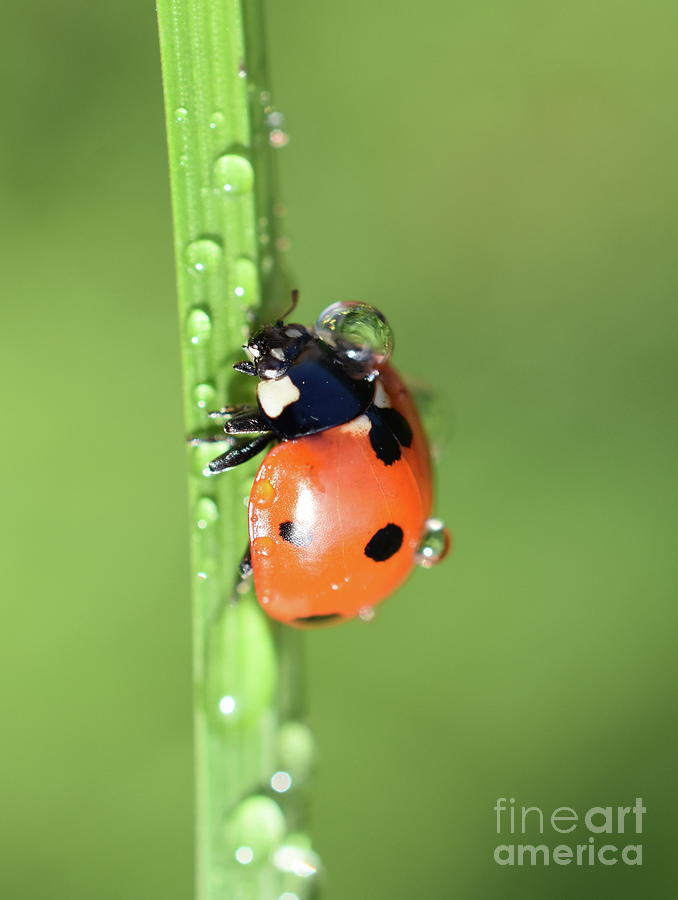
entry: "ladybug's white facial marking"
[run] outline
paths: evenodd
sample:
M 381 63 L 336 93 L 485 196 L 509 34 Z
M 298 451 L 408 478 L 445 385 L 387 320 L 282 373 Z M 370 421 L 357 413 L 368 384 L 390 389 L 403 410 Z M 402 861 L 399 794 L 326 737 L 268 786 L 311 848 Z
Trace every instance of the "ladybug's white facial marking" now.
M 277 380 L 269 381 L 261 381 L 257 386 L 257 395 L 260 405 L 267 416 L 273 419 L 279 417 L 285 408 L 300 399 L 300 392 L 298 388 L 292 381 L 288 375 Z
M 374 404 L 380 408 L 387 408 L 392 406 L 391 401 L 386 392 L 381 379 L 377 379 L 375 386 Z

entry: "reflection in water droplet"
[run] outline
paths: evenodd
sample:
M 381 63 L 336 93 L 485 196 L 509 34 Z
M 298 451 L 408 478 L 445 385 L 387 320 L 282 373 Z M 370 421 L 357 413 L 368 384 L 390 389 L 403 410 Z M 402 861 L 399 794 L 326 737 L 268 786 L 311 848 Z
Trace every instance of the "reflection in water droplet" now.
M 335 302 L 318 315 L 315 328 L 318 335 L 324 342 L 339 350 L 350 359 L 366 366 L 382 365 L 390 358 L 393 348 L 393 333 L 384 315 L 377 309 L 364 302 Z
M 243 78 L 247 77 L 248 73 L 248 69 L 244 63 L 240 63 L 238 70 L 238 76 L 242 78 Z
M 225 154 L 217 159 L 214 165 L 214 178 L 217 187 L 231 196 L 236 196 L 244 194 L 252 190 L 254 182 L 254 173 L 251 163 L 245 158 L 237 154 Z
M 199 275 L 206 272 L 215 271 L 221 262 L 222 250 L 217 242 L 208 238 L 202 238 L 189 243 L 186 248 L 185 255 L 186 263 L 190 271 Z
M 422 567 L 429 568 L 444 559 L 450 550 L 451 538 L 448 530 L 440 519 L 432 518 L 427 520 L 422 540 L 417 549 L 415 556 L 415 563 Z
M 279 896 L 278 900 L 301 900 L 297 894 L 291 892 L 285 891 Z
M 231 715 L 235 711 L 236 707 L 236 701 L 231 695 L 226 695 L 219 700 L 218 706 L 221 713 L 225 715 Z
M 207 573 L 202 571 L 200 571 L 196 573 L 199 580 L 206 580 L 208 577 Z
M 206 342 L 210 337 L 212 329 L 212 324 L 210 316 L 204 309 L 196 307 L 189 312 L 186 321 L 186 335 L 191 344 L 195 345 Z
M 280 870 L 306 879 L 316 874 L 320 865 L 318 856 L 308 847 L 295 841 L 296 835 L 290 835 L 287 843 L 279 847 L 275 852 L 273 856 L 274 865 Z
M 363 621 L 370 622 L 374 620 L 376 614 L 374 608 L 370 606 L 365 606 L 360 609 L 358 613 L 358 617 Z
M 188 117 L 188 110 L 184 107 L 179 107 L 174 111 L 175 120 L 178 124 L 182 124 L 187 121 Z
M 234 855 L 236 860 L 241 864 L 246 865 L 251 863 L 254 858 L 254 852 L 250 847 L 242 846 L 237 848 Z
M 196 504 L 196 524 L 199 529 L 204 530 L 211 524 L 217 520 L 219 516 L 217 505 L 211 497 L 201 497 Z
M 203 409 L 214 407 L 216 403 L 216 390 L 212 384 L 208 383 L 203 383 L 195 386 L 193 390 L 193 399 L 198 408 Z
M 288 791 L 292 784 L 292 779 L 289 773 L 284 771 L 279 771 L 274 773 L 270 780 L 271 788 L 278 793 L 283 793 Z

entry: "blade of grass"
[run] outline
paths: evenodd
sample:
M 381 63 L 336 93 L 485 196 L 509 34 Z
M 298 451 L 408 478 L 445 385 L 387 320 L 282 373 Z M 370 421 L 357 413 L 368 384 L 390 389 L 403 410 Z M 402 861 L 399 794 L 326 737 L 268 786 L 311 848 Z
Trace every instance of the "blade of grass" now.
M 290 289 L 279 259 L 279 212 L 271 153 L 287 141 L 266 89 L 266 60 L 260 0 L 158 0 L 158 9 L 172 193 L 185 396 L 185 421 L 190 434 L 205 429 L 207 409 L 241 400 L 239 383 L 247 380 L 234 374 L 230 365 L 241 356 L 240 347 L 255 319 L 266 319 L 285 306 Z M 275 899 L 286 892 L 301 899 L 310 895 L 317 861 L 302 830 L 306 783 L 312 755 L 312 739 L 301 719 L 300 635 L 269 622 L 250 593 L 231 603 L 238 561 L 246 545 L 246 500 L 253 469 L 251 464 L 210 480 L 202 474 L 206 462 L 226 447 L 220 443 L 189 450 L 189 496 L 191 519 L 195 707 L 196 835 L 196 900 Z

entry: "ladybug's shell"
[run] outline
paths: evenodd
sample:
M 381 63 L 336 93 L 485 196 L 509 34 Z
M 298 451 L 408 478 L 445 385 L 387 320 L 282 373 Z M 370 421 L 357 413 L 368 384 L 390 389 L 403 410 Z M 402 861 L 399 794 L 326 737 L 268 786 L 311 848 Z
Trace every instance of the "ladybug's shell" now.
M 346 424 L 278 444 L 265 456 L 252 486 L 249 505 L 250 550 L 257 598 L 270 617 L 298 626 L 318 624 L 355 616 L 388 596 L 409 575 L 432 503 L 431 470 L 427 443 L 416 409 L 401 379 L 391 367 L 384 367 L 379 376 L 391 406 L 404 417 L 413 434 L 410 446 L 402 446 L 400 458 L 385 465 L 370 442 L 370 421 L 364 415 Z

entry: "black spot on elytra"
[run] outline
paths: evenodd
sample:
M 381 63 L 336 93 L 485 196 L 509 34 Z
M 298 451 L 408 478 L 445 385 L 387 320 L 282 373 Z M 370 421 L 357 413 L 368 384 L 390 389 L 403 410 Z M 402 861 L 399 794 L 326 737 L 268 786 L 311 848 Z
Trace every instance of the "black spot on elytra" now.
M 403 542 L 403 531 L 401 527 L 393 523 L 389 523 L 375 533 L 365 546 L 364 551 L 366 556 L 378 562 L 387 560 L 393 556 L 400 548 Z
M 318 614 L 294 618 L 293 622 L 298 624 L 311 626 L 316 625 L 321 625 L 330 624 L 334 621 L 342 618 L 341 614 L 337 613 L 332 614 Z
M 309 530 L 298 524 L 291 521 L 285 521 L 280 523 L 279 528 L 279 533 L 282 539 L 298 547 L 306 547 L 312 542 L 312 536 Z
M 393 408 L 373 405 L 367 410 L 367 415 L 371 423 L 369 437 L 371 445 L 376 455 L 386 466 L 390 466 L 401 458 L 401 446 L 410 447 L 413 439 L 412 429 L 403 415 Z
M 401 445 L 409 448 L 412 442 L 413 434 L 411 427 L 403 415 L 398 411 L 390 407 L 386 407 L 379 410 L 381 417 L 392 431 L 398 441 Z

